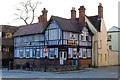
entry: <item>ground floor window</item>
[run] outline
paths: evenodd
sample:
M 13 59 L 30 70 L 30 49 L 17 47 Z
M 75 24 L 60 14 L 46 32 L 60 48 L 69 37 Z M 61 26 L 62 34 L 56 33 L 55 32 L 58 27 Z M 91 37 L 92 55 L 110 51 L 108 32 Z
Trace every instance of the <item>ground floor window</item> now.
M 90 58 L 91 58 L 91 49 L 87 49 L 87 57 Z
M 33 49 L 32 52 L 32 57 L 35 58 L 36 58 L 36 49 Z
M 49 58 L 54 58 L 55 53 L 55 49 L 53 48 L 49 48 Z
M 23 56 L 23 50 L 21 48 L 19 51 L 19 57 L 22 58 Z
M 87 53 L 86 49 L 82 49 L 82 56 L 83 58 L 87 58 Z
M 68 51 L 68 58 L 72 58 L 72 52 L 73 52 L 72 48 L 69 48 Z
M 32 57 L 33 49 L 30 48 L 29 52 L 30 50 L 30 57 Z
M 25 57 L 23 58 L 44 58 L 45 57 L 44 54 L 44 48 L 34 47 L 29 47 L 25 48 L 15 48 L 14 53 L 15 51 L 14 56 L 16 57 L 21 58 Z M 91 49 L 84 48 L 80 48 L 78 49 L 79 53 L 77 53 L 77 48 L 68 48 L 68 58 L 77 58 L 77 56 L 80 58 L 91 58 Z M 58 48 L 48 48 L 47 52 L 47 56 L 52 59 L 57 58 L 58 58 Z
M 58 58 L 58 48 L 48 48 L 48 57 L 51 59 Z
M 43 49 L 44 48 L 40 49 L 40 56 L 42 59 L 43 55 Z
M 77 54 L 76 55 L 77 52 L 77 48 L 73 48 L 73 53 L 72 54 L 73 58 L 77 58 L 77 55 L 76 57 Z
M 29 47 L 25 47 L 23 48 L 14 48 L 14 57 L 21 58 L 40 58 L 41 57 L 42 59 L 43 55 L 43 49 L 45 48 L 33 47 L 35 48 Z
M 69 48 L 68 51 L 68 58 L 77 58 L 77 48 Z
M 15 49 L 14 52 L 14 57 L 19 57 L 19 49 Z
M 55 57 L 58 58 L 58 48 L 55 48 Z
M 25 52 L 25 57 L 28 58 L 30 57 L 30 53 L 29 49 L 26 49 Z
M 77 53 L 77 48 L 68 48 L 68 58 L 77 58 L 77 56 L 80 58 L 91 58 L 91 49 L 81 48 L 79 48 L 79 53 Z
M 40 49 L 37 49 L 36 52 L 36 58 L 39 58 L 40 56 Z

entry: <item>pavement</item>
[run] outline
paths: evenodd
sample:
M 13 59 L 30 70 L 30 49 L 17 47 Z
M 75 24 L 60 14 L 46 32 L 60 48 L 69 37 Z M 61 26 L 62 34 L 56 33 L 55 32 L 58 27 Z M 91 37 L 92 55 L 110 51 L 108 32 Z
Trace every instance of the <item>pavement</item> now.
M 9 71 L 6 69 L 0 70 L 2 73 L 1 78 L 118 78 L 118 66 L 111 66 L 109 67 L 92 68 L 88 68 L 83 70 L 71 71 L 54 72 L 46 72 L 34 71 L 20 70 L 9 70 Z

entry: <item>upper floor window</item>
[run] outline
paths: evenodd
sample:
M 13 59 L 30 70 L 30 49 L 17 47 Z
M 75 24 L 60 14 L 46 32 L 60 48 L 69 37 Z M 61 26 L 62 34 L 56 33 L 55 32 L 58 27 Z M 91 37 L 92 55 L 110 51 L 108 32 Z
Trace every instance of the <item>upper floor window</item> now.
M 112 50 L 112 46 L 110 44 L 109 49 L 110 50 Z
M 59 38 L 58 31 L 59 33 L 58 29 L 52 29 L 54 30 L 49 30 L 49 40 L 54 40 Z
M 70 38 L 72 39 L 76 39 L 75 38 L 74 34 L 71 34 Z
M 34 35 L 33 38 L 34 36 L 34 41 L 39 41 L 40 40 L 40 36 L 38 35 Z
M 79 37 L 79 40 L 84 41 L 91 41 L 91 39 L 92 37 L 90 33 L 86 27 L 84 27 Z
M 9 52 L 9 48 L 3 48 L 3 52 Z
M 49 36 L 48 31 L 49 30 L 46 30 L 45 33 L 45 39 L 48 40 L 48 34 Z
M 86 41 L 89 41 L 89 36 L 86 36 Z
M 79 40 L 84 41 L 91 41 L 91 35 L 87 34 L 82 34 L 84 33 L 80 34 L 80 36 Z
M 81 41 L 84 41 L 84 35 L 81 35 Z
M 111 41 L 112 36 L 110 35 L 107 36 L 107 41 Z
M 56 22 L 57 21 L 52 20 L 54 21 L 51 21 L 47 28 L 45 32 L 45 40 L 56 40 L 60 39 L 61 35 L 61 31 L 59 27 Z
M 5 38 L 12 38 L 13 34 L 12 36 L 12 33 L 8 32 L 9 33 L 5 33 Z
M 77 40 L 78 40 L 78 33 L 74 33 L 70 32 L 70 39 Z

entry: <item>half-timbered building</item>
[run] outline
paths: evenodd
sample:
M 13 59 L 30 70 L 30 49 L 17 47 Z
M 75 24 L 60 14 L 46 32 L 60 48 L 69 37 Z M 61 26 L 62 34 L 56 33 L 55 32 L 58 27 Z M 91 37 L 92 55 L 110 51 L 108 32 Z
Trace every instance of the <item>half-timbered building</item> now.
M 67 19 L 55 16 L 52 16 L 49 21 L 45 30 L 45 46 L 48 50 L 48 55 L 47 55 L 49 59 L 53 59 L 56 58 L 60 61 L 58 61 L 60 65 L 78 65 L 78 58 L 79 58 L 81 62 L 83 58 L 84 59 L 88 61 L 89 63 L 88 65 L 92 64 L 91 63 L 91 59 L 92 43 L 92 35 L 93 35 L 88 26 L 87 23 L 79 23 L 79 21 L 78 20 L 74 21 L 70 19 Z
M 80 6 L 79 11 L 79 16 L 80 17 L 76 18 L 76 12 L 75 8 L 72 8 L 71 13 L 71 18 L 69 19 L 64 18 L 56 16 L 51 16 L 51 17 L 48 22 L 47 19 L 47 13 L 48 11 L 44 8 L 42 12 L 43 14 L 39 17 L 38 18 L 39 22 L 33 24 L 21 26 L 18 31 L 14 34 L 14 46 L 15 44 L 14 51 L 14 65 L 17 66 L 23 65 L 26 63 L 30 63 L 31 66 L 40 66 L 45 62 L 43 61 L 47 59 L 47 66 L 48 64 L 57 65 L 76 65 L 82 67 L 89 67 L 93 64 L 96 63 L 95 56 L 98 55 L 96 51 L 98 51 L 97 45 L 100 46 L 97 44 L 95 44 L 95 41 L 98 40 L 97 34 L 103 33 L 100 26 L 102 26 L 101 21 L 101 17 L 97 16 L 86 16 L 85 13 L 85 8 L 84 6 Z

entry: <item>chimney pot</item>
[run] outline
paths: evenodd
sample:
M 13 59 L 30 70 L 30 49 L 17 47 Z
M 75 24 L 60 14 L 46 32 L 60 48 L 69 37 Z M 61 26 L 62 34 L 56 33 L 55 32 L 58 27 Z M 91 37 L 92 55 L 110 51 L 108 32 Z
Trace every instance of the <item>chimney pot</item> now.
M 75 7 L 72 7 L 71 14 L 71 20 L 75 20 L 76 18 L 76 12 Z
M 99 3 L 98 10 L 98 18 L 103 18 L 103 7 L 101 3 Z
M 85 10 L 86 10 L 84 6 L 80 6 L 79 10 L 78 8 L 79 12 L 79 22 L 83 23 L 84 21 L 85 23 Z
M 43 14 L 38 17 L 38 21 L 43 24 L 41 25 L 44 25 L 47 21 L 47 14 L 48 10 L 47 12 L 46 8 L 42 8 L 44 9 L 41 11 L 42 13 Z
M 45 9 L 47 8 L 43 8 L 42 12 L 43 14 L 49 12 Z

